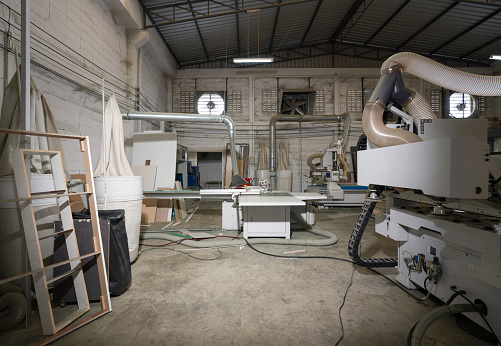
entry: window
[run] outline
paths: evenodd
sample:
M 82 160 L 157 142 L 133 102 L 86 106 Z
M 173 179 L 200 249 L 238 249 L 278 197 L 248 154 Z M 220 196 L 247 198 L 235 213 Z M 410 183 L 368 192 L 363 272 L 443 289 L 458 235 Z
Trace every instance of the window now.
M 242 109 L 241 104 L 241 91 L 235 91 L 230 91 L 228 92 L 227 109 L 228 112 L 240 113 Z
M 221 93 L 213 92 L 200 92 L 197 101 L 197 114 L 219 115 L 223 115 L 225 108 L 225 102 Z
M 262 97 L 263 101 L 262 102 L 263 112 L 271 112 L 276 113 L 277 111 L 277 91 L 275 90 L 263 90 L 262 93 Z
M 194 98 L 195 94 L 194 91 L 181 91 L 181 112 L 184 113 L 193 113 L 195 112 L 194 107 Z
M 315 101 L 313 111 L 315 113 L 321 113 L 325 112 L 324 91 L 322 90 L 317 90 L 315 93 Z
M 485 96 L 477 96 L 478 106 L 478 115 L 481 117 L 486 116 L 486 107 Z
M 362 90 L 348 90 L 347 93 L 347 112 L 362 112 L 363 110 L 363 94 Z
M 442 105 L 441 98 L 442 98 L 441 94 L 441 90 L 432 90 L 431 92 L 430 99 L 431 103 L 430 104 L 431 108 L 434 113 L 439 114 L 441 113 Z
M 475 110 L 476 104 L 474 97 L 468 94 L 460 93 L 456 92 L 451 94 L 449 98 L 449 113 L 450 117 L 455 118 L 467 118 L 471 116 Z

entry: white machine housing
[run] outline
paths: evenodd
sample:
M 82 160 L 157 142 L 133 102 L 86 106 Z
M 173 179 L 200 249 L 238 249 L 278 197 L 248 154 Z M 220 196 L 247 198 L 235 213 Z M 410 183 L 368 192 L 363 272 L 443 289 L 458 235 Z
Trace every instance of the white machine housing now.
M 420 119 L 418 133 L 423 142 L 366 150 L 358 153 L 358 184 L 370 185 L 374 184 L 422 191 L 424 195 L 411 191 L 388 194 L 386 201 L 387 207 L 386 214 L 376 215 L 376 232 L 398 242 L 398 274 L 396 279 L 407 288 L 423 287 L 429 290 L 432 294 L 445 302 L 452 294 L 451 285 L 467 292 L 465 296 L 474 302 L 482 301 L 488 308 L 487 320 L 497 336 L 501 336 L 501 259 L 501 215 L 499 205 L 487 206 L 487 201 L 476 201 L 488 198 L 488 187 L 489 173 L 492 168 L 487 142 L 487 122 L 483 119 Z M 435 256 L 442 269 L 437 279 L 427 280 L 428 274 L 425 269 Z M 447 207 L 448 213 L 439 216 L 432 213 L 434 203 L 431 196 L 446 197 L 443 206 Z M 478 313 L 467 313 L 467 317 L 487 328 Z M 416 270 L 408 263 L 418 263 L 423 262 L 423 270 Z M 453 303 L 467 303 L 462 297 L 458 297 Z

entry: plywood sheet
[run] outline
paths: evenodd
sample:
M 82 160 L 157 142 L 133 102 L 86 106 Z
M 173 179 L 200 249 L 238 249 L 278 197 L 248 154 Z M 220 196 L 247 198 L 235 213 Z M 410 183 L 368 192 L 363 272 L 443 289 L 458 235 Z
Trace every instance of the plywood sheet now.
M 142 176 L 143 178 L 143 191 L 153 191 L 155 187 L 156 176 L 157 170 L 157 166 L 131 166 L 132 170 L 135 176 Z
M 157 199 L 147 198 L 143 198 L 142 210 L 141 217 L 141 223 L 151 223 L 155 222 L 155 218 L 157 206 Z

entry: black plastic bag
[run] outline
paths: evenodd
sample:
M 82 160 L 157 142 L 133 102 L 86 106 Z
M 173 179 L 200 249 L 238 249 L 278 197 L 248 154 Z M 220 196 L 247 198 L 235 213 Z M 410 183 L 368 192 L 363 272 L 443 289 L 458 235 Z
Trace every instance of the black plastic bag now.
M 115 210 L 98 210 L 99 219 L 110 220 L 110 226 L 109 259 L 109 268 L 108 272 L 109 282 L 109 290 L 111 295 L 118 296 L 126 292 L 130 287 L 132 283 L 132 277 L 127 235 L 125 225 L 125 212 L 122 208 Z M 90 212 L 87 208 L 81 211 L 72 213 L 74 219 L 90 219 Z

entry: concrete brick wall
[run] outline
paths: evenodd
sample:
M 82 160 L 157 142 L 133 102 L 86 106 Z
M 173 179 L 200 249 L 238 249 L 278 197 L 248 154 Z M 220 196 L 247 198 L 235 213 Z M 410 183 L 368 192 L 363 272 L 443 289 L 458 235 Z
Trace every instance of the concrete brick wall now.
M 109 97 L 114 92 L 122 110 L 131 109 L 135 106 L 135 73 L 134 48 L 130 33 L 140 31 L 133 17 L 122 16 L 117 20 L 117 10 L 124 12 L 124 6 L 121 1 L 109 0 L 32 0 L 31 5 L 31 42 L 32 76 L 37 86 L 44 95 L 54 115 L 58 129 L 62 133 L 84 135 L 89 136 L 94 167 L 98 160 L 101 143 L 102 119 L 102 104 L 101 85 L 104 77 L 105 95 Z M 166 76 L 158 60 L 166 58 L 155 55 L 155 50 L 163 49 L 152 45 L 151 41 L 143 50 L 141 86 L 142 100 L 145 109 L 165 111 L 167 107 L 167 91 Z M 8 48 L 20 50 L 21 1 L 7 0 L 0 4 L 0 15 L 3 19 L 0 25 L 0 30 L 4 33 L 9 30 L 13 36 Z M 83 168 L 77 146 L 68 144 L 65 148 L 65 154 L 70 172 L 79 173 Z M 2 63 L 4 67 L 0 72 L 0 79 L 7 81 L 11 79 L 15 71 L 15 61 L 13 52 L 3 51 Z M 124 122 L 124 134 L 129 137 L 138 127 L 133 121 Z M 141 129 L 155 129 L 155 124 L 143 124 Z M 136 0 L 127 2 L 128 7 L 139 6 Z M 156 35 L 156 31 L 149 31 L 148 35 Z
M 239 77 L 237 72 L 226 70 L 228 86 L 241 87 L 242 95 L 249 94 L 247 99 L 242 98 L 242 108 L 249 110 L 248 120 L 240 116 L 236 122 L 237 134 L 237 143 L 249 143 L 251 160 L 249 176 L 254 178 L 254 172 L 257 166 L 259 147 L 262 142 L 267 146 L 269 159 L 269 122 L 277 111 L 263 111 L 264 92 L 275 91 L 277 96 L 280 89 L 310 89 L 324 92 L 324 111 L 315 114 L 334 115 L 336 107 L 342 113 L 347 111 L 347 98 L 349 90 L 374 89 L 379 81 L 379 69 L 367 69 L 314 69 L 306 70 L 278 69 L 266 74 L 257 72 L 256 74 L 248 73 L 248 78 Z M 335 134 L 342 135 L 343 127 L 342 123 L 315 123 L 302 125 L 302 141 L 299 137 L 299 125 L 295 123 L 277 123 L 277 150 L 282 141 L 288 151 L 289 167 L 292 172 L 294 191 L 304 190 L 310 182 L 309 175 L 310 170 L 306 163 L 308 157 L 312 154 L 325 151 Z M 228 140 L 221 127 L 217 131 L 208 126 L 202 131 L 188 126 L 176 125 L 176 128 L 180 129 L 179 138 L 180 143 L 188 147 L 190 152 L 190 158 L 195 159 L 197 151 L 224 151 Z M 179 71 L 173 85 L 173 93 L 178 96 L 181 91 L 197 90 L 214 85 L 225 84 L 221 79 L 222 71 L 206 70 Z M 351 112 L 351 124 L 346 148 L 348 152 L 346 156 L 350 178 L 354 179 L 350 147 L 355 145 L 363 132 L 361 123 L 362 111 Z M 432 90 L 441 90 L 438 87 L 411 75 L 404 75 L 406 85 L 418 91 L 430 102 Z M 496 98 L 488 98 L 485 105 L 497 116 L 499 112 L 496 108 Z M 179 109 L 177 96 L 174 100 L 174 108 Z M 336 82 L 340 87 L 336 91 Z M 278 99 L 274 102 L 278 105 Z

